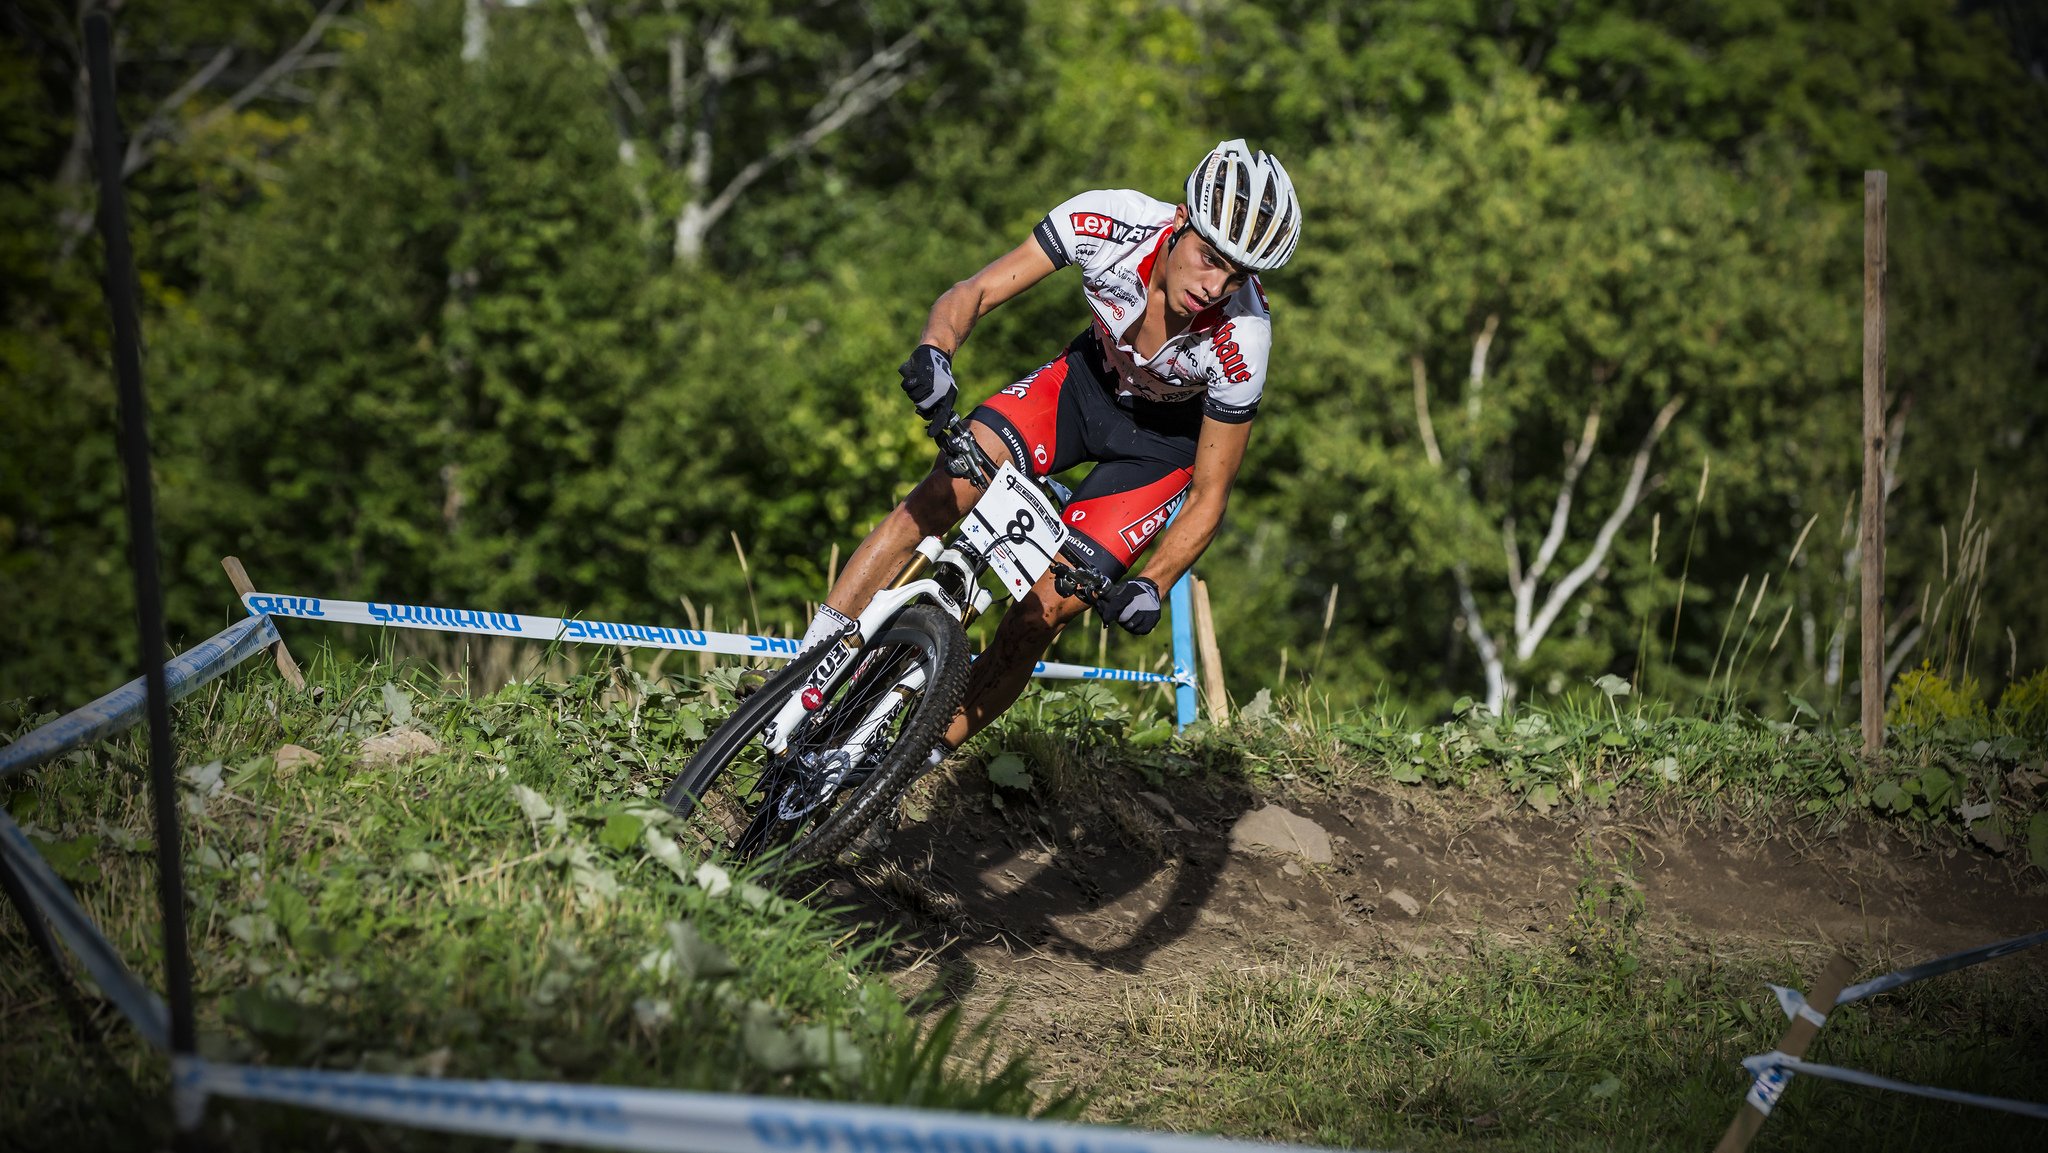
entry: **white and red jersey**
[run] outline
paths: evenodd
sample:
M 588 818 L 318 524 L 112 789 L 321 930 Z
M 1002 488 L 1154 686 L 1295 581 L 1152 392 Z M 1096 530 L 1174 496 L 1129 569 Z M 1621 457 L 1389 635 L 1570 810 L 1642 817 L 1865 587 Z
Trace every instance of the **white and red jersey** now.
M 1118 377 L 1118 395 L 1174 403 L 1203 397 L 1205 415 L 1234 424 L 1252 420 L 1261 399 L 1271 341 L 1271 322 L 1266 300 L 1255 276 L 1231 296 L 1198 314 L 1186 330 L 1166 340 L 1152 357 L 1143 357 L 1129 342 L 1147 305 L 1149 280 L 1156 261 L 1163 256 L 1176 206 L 1129 189 L 1087 190 L 1059 205 L 1038 224 L 1033 234 L 1056 268 L 1078 264 L 1110 370 Z

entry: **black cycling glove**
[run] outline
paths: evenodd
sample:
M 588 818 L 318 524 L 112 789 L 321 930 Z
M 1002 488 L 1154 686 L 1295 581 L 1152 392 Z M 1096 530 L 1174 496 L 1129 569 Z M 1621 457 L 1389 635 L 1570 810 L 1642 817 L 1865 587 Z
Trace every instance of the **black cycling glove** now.
M 930 344 L 920 344 L 899 368 L 903 387 L 921 417 L 929 421 L 941 413 L 952 411 L 958 393 L 949 355 Z
M 1162 609 L 1161 595 L 1156 583 L 1146 577 L 1136 577 L 1113 585 L 1098 601 L 1098 607 L 1104 617 L 1113 621 L 1133 635 L 1146 635 L 1158 624 Z

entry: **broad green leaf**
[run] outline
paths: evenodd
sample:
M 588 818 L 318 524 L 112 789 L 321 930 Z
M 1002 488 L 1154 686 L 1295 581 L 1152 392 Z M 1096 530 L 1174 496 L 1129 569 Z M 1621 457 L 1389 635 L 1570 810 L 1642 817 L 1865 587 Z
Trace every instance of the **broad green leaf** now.
M 1027 790 L 1033 786 L 1033 778 L 1023 758 L 1015 753 L 1003 753 L 991 760 L 987 767 L 988 778 L 995 784 L 1002 787 Z
M 384 708 L 394 726 L 406 725 L 411 722 L 413 715 L 410 702 L 405 692 L 393 683 L 387 682 L 381 686 L 381 697 Z
M 620 813 L 609 816 L 599 834 L 599 844 L 613 852 L 623 852 L 632 847 L 640 838 L 646 823 L 636 817 Z
M 720 897 L 732 888 L 732 882 L 729 873 L 719 865 L 707 861 L 700 864 L 694 874 L 695 881 L 710 897 Z
M 1908 811 L 1912 805 L 1912 799 L 1897 782 L 1886 781 L 1880 783 L 1871 793 L 1871 803 L 1873 807 L 1896 814 Z
M 2048 873 L 2048 809 L 2035 814 L 2031 819 L 2028 826 L 2028 849 L 2030 862 L 2037 868 Z
M 1919 791 L 1931 813 L 1944 809 L 1954 787 L 1953 777 L 1946 771 L 1938 766 L 1929 766 L 1922 769 L 1918 775 Z
M 1135 731 L 1126 739 L 1129 747 L 1137 749 L 1149 749 L 1165 744 L 1170 740 L 1173 734 L 1173 727 L 1170 721 L 1163 719 L 1148 727 Z
M 682 850 L 672 835 L 659 826 L 649 825 L 644 827 L 642 838 L 648 853 L 657 861 L 676 875 L 679 880 L 688 882 L 691 878 L 684 861 Z
M 788 1073 L 814 1067 L 815 1063 L 796 1034 L 784 1026 L 781 1015 L 768 1006 L 756 1003 L 750 1006 L 742 1023 L 742 1042 L 747 1055 L 757 1064 L 772 1073 Z
M 1631 687 L 1628 681 L 1611 673 L 1605 674 L 1594 680 L 1593 684 L 1609 698 L 1630 695 Z
M 275 881 L 267 889 L 267 913 L 280 930 L 297 945 L 297 937 L 310 926 L 312 918 L 310 902 L 296 888 L 282 881 Z
M 93 835 L 84 835 L 64 841 L 40 842 L 37 847 L 54 871 L 65 880 L 77 884 L 96 882 L 101 878 L 101 869 L 93 857 L 100 844 L 100 838 Z
M 721 947 L 705 938 L 690 921 L 670 921 L 666 927 L 678 971 L 683 978 L 689 980 L 713 980 L 735 974 L 739 971 L 727 952 Z
M 526 786 L 514 783 L 511 787 L 514 796 L 521 810 L 537 832 L 544 826 L 557 833 L 566 833 L 568 826 L 567 815 L 551 803 L 540 793 Z

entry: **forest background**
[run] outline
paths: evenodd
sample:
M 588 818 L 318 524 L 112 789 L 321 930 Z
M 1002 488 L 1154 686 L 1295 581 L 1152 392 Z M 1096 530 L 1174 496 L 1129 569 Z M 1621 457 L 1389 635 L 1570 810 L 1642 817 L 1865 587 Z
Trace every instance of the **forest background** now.
M 1203 560 L 1234 692 L 1307 676 L 1338 705 L 1388 700 L 1430 711 L 1461 695 L 1535 701 L 1611 672 L 1668 701 L 1734 700 L 1770 714 L 1804 703 L 1853 721 L 1864 169 L 1890 173 L 1889 670 L 1924 662 L 1988 699 L 2048 654 L 2048 552 L 2038 543 L 2048 488 L 2048 27 L 2029 6 L 1929 0 L 1471 3 L 635 0 L 124 3 L 115 8 L 171 634 L 189 645 L 238 614 L 216 562 L 238 552 L 273 591 L 666 623 L 713 605 L 723 626 L 797 627 L 842 558 L 932 456 L 893 379 L 937 293 L 1025 237 L 1042 213 L 1079 189 L 1125 185 L 1167 198 L 1216 139 L 1241 135 L 1287 161 L 1307 211 L 1295 262 L 1265 279 L 1277 326 L 1267 397 L 1223 535 Z M 76 704 L 132 674 L 134 634 L 84 92 L 81 5 L 7 0 L 0 67 L 0 692 L 9 715 Z M 1051 357 L 1087 320 L 1078 291 L 1058 279 L 988 318 L 957 361 L 972 399 Z M 1151 667 L 1166 642 L 1117 637 L 1111 663 Z M 1093 658 L 1092 627 L 1060 643 Z

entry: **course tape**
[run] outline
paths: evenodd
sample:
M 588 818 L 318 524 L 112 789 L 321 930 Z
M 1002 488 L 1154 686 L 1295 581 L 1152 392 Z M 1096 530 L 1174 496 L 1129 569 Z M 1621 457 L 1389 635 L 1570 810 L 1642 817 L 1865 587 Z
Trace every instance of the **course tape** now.
M 0 779 L 21 771 L 82 745 L 88 744 L 122 730 L 139 720 L 146 704 L 145 679 L 137 678 L 84 706 L 34 730 L 0 750 Z M 273 624 L 265 618 L 255 617 L 239 621 L 167 662 L 164 669 L 169 698 L 175 702 L 280 639 Z
M 33 902 L 48 919 L 102 991 L 154 1046 L 169 1049 L 169 1014 L 162 1000 L 131 973 L 117 952 L 79 906 L 29 838 L 4 810 L 0 810 L 0 864 L 18 878 Z
M 2020 1101 L 1914 1084 L 1854 1069 L 1809 1063 L 1779 1051 L 1774 1050 L 1744 1059 L 1742 1065 L 1761 1081 L 1768 1077 L 1789 1078 L 1790 1073 L 1799 1073 L 1866 1087 L 1888 1090 L 1953 1103 L 1980 1107 L 2048 1120 L 2048 1104 Z
M 1859 1000 L 1934 976 L 1940 975 L 2048 943 L 2048 929 L 2004 941 L 1961 951 L 1876 977 L 1844 989 L 1835 1002 L 1837 1006 Z M 1812 1009 L 1799 990 L 1769 984 L 1787 1018 L 1803 1017 L 1817 1025 L 1824 1024 L 1826 1017 Z
M 1987 961 L 2048 943 L 2048 929 L 2035 933 L 1941 957 L 1845 988 L 1837 1000 L 1837 1004 L 1855 1001 L 1917 981 Z
M 174 1059 L 174 1085 L 181 1128 L 196 1125 L 210 1094 L 325 1110 L 381 1122 L 452 1132 L 621 1149 L 683 1153 L 1306 1153 L 1307 1147 L 1245 1142 L 1067 1123 L 1028 1121 L 894 1107 L 838 1104 L 729 1094 L 491 1080 L 479 1081 L 229 1065 L 182 1057 Z
M 580 619 L 573 617 L 541 616 L 377 602 L 364 602 L 253 592 L 242 598 L 249 613 L 303 619 L 539 640 L 605 644 L 779 659 L 795 658 L 801 645 L 799 639 Z M 1164 674 L 1039 661 L 1033 674 L 1043 678 L 1104 680 L 1144 683 L 1172 682 L 1175 678 Z

